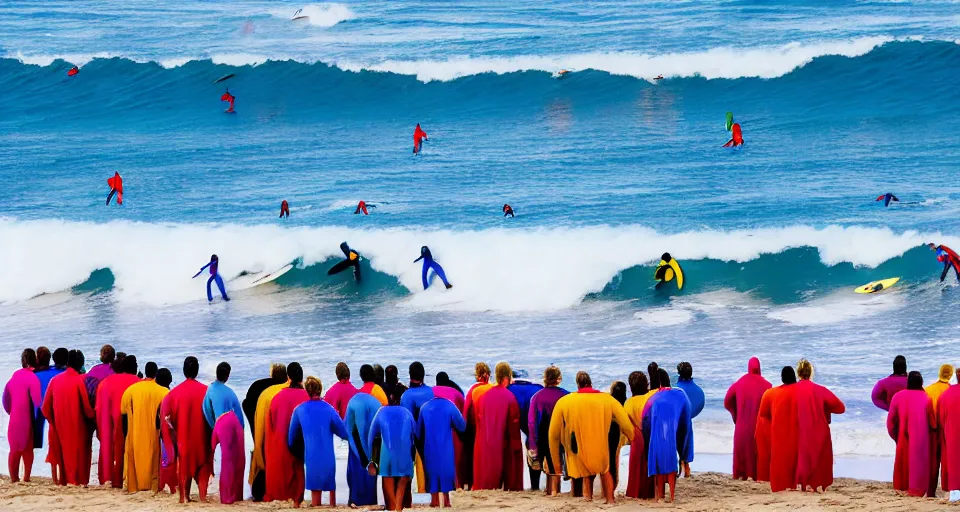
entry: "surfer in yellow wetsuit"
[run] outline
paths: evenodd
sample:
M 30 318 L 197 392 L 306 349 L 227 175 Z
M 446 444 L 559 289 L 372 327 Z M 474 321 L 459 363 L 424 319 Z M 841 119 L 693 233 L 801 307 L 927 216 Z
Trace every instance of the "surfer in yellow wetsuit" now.
M 678 289 L 682 289 L 684 282 L 684 275 L 682 269 L 677 261 L 671 257 L 670 253 L 663 253 L 661 260 L 657 266 L 655 272 L 655 279 L 659 281 L 656 287 L 658 289 L 666 283 L 675 279 Z
M 559 399 L 551 417 L 549 432 L 550 453 L 553 460 L 560 460 L 561 446 L 564 451 L 568 476 L 572 478 L 585 478 L 583 488 L 586 499 L 591 501 L 594 477 L 600 475 L 604 498 L 607 503 L 614 503 L 614 481 L 610 469 L 611 460 L 608 445 L 608 436 L 612 424 L 616 423 L 624 435 L 632 441 L 634 437 L 634 427 L 620 403 L 610 395 L 593 389 L 590 375 L 581 371 L 576 376 L 578 390 Z

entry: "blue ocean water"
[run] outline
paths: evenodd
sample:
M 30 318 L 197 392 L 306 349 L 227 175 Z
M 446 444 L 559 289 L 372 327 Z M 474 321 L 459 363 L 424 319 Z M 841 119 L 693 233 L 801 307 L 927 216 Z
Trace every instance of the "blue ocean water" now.
M 687 359 L 707 392 L 708 407 L 698 421 L 698 450 L 728 454 L 733 428 L 721 406 L 725 389 L 757 354 L 769 375 L 805 356 L 817 366 L 817 380 L 833 388 L 849 407 L 833 424 L 838 453 L 859 456 L 891 455 L 894 450 L 868 392 L 900 352 L 931 381 L 940 363 L 956 361 L 958 287 L 936 283 L 941 269 L 924 242 L 960 246 L 960 88 L 960 12 L 954 2 L 566 2 L 449 4 L 417 1 L 304 4 L 285 2 L 81 2 L 4 2 L 0 7 L 0 330 L 8 354 L 36 345 L 80 347 L 91 357 L 106 342 L 175 369 L 186 352 L 200 356 L 207 379 L 222 358 L 234 364 L 233 384 L 242 390 L 274 361 L 296 360 L 328 382 L 337 361 L 406 365 L 415 360 L 468 384 L 475 360 L 507 360 L 534 375 L 555 362 L 569 375 L 587 369 L 604 386 L 655 359 L 668 369 Z M 233 292 L 233 302 L 206 305 L 202 280 L 189 277 L 216 252 L 225 276 L 273 270 L 293 261 L 296 268 L 270 285 Z M 653 289 L 653 266 L 666 250 L 682 262 L 688 278 L 683 291 Z M 419 246 L 429 245 L 455 287 L 421 291 Z M 326 276 L 344 239 L 364 256 L 361 287 L 347 274 Z M 730 110 L 742 125 L 746 145 L 725 150 L 724 114 Z M 870 280 L 901 276 L 898 287 L 878 295 L 856 295 L 851 289 Z M 106 180 L 118 170 L 124 177 L 124 205 L 105 207 Z M 430 136 L 421 157 L 411 155 L 412 130 L 419 122 Z M 219 98 L 227 87 L 237 97 L 236 114 L 227 115 Z M 369 216 L 351 215 L 360 199 L 379 205 Z M 886 209 L 873 199 L 889 190 L 902 200 Z M 291 204 L 291 218 L 277 219 L 284 198 Z M 0 375 L 14 371 L 17 360 L 0 361 Z M 518 217 L 503 219 L 503 203 L 512 204 Z M 310 20 L 291 21 L 299 8 Z

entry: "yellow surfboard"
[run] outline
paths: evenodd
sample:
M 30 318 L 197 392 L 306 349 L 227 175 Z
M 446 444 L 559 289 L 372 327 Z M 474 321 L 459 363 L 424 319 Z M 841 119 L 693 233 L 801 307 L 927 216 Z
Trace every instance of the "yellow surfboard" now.
M 859 287 L 855 289 L 855 293 L 866 294 L 875 293 L 893 286 L 900 280 L 900 276 L 895 278 L 891 278 L 875 281 Z

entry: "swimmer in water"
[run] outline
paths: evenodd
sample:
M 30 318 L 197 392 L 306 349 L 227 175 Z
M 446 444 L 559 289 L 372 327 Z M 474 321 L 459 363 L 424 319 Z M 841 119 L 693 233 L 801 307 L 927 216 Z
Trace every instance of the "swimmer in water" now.
M 510 216 L 511 218 L 515 218 L 514 212 L 512 208 L 509 204 L 504 204 L 503 207 L 504 217 Z
M 281 205 L 279 218 L 289 218 L 290 212 L 288 202 L 287 200 L 282 200 Z

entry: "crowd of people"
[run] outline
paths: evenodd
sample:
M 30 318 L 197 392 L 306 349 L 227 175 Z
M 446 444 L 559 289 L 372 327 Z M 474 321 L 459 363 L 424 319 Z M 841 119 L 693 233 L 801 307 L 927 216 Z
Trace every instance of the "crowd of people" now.
M 408 384 L 402 384 L 397 366 L 361 365 L 359 389 L 351 382 L 351 370 L 343 361 L 335 366 L 336 382 L 325 391 L 320 378 L 306 377 L 299 363 L 273 364 L 267 377 L 253 382 L 242 401 L 227 384 L 232 368 L 224 361 L 216 367 L 216 381 L 208 385 L 198 382 L 199 360 L 191 355 L 182 362 L 183 381 L 171 389 L 173 372 L 150 361 L 140 368 L 137 357 L 103 346 L 99 363 L 85 372 L 85 357 L 80 350 L 24 349 L 21 367 L 4 387 L 3 405 L 8 415 L 9 471 L 12 482 L 30 479 L 35 449 L 42 448 L 47 424 L 47 458 L 55 484 L 87 486 L 91 479 L 93 435 L 99 440 L 98 482 L 132 492 L 169 490 L 190 502 L 195 481 L 200 501 L 206 501 L 217 446 L 220 450 L 219 500 L 226 504 L 242 501 L 247 453 L 251 454 L 248 477 L 253 501 L 291 501 L 299 508 L 308 489 L 312 506 L 320 506 L 324 491 L 335 507 L 337 486 L 334 436 L 349 445 L 346 473 L 351 506 L 378 506 L 378 487 L 389 511 L 410 507 L 415 481 L 418 493 L 430 493 L 432 506 L 450 506 L 450 492 L 458 489 L 523 491 L 525 467 L 532 489 L 559 495 L 562 480 L 570 480 L 570 495 L 592 501 L 597 479 L 602 499 L 613 503 L 620 478 L 626 479 L 626 497 L 673 501 L 677 476 L 689 476 L 694 456 L 693 418 L 704 408 L 704 392 L 694 380 L 691 363 L 678 364 L 676 381 L 656 363 L 630 374 L 626 382 L 614 381 L 607 392 L 595 390 L 589 373 L 577 372 L 574 393 L 562 388 L 563 374 L 556 365 L 544 369 L 542 385 L 519 377 L 505 361 L 491 368 L 483 361 L 475 365 L 475 382 L 465 391 L 444 372 L 437 372 L 434 386 L 427 385 L 425 367 L 417 361 L 408 367 Z M 829 389 L 813 382 L 813 366 L 807 359 L 781 370 L 782 385 L 774 387 L 761 375 L 760 360 L 751 358 L 747 373 L 730 386 L 723 403 L 735 422 L 733 478 L 769 482 L 771 490 L 825 490 L 833 483 L 833 456 L 830 428 L 831 415 L 844 413 L 846 407 Z M 887 427 L 897 445 L 893 487 L 917 496 L 935 494 L 940 468 L 944 491 L 960 491 L 960 454 L 960 387 L 948 385 L 954 368 L 944 364 L 937 382 L 925 389 L 919 372 L 906 373 L 906 361 L 900 356 L 894 361 L 894 374 L 878 383 L 872 399 L 889 412 Z M 620 452 L 625 445 L 631 445 L 627 474 L 619 474 Z M 244 425 L 252 432 L 253 452 L 245 446 Z

